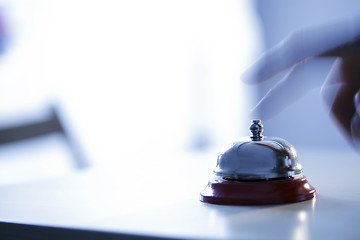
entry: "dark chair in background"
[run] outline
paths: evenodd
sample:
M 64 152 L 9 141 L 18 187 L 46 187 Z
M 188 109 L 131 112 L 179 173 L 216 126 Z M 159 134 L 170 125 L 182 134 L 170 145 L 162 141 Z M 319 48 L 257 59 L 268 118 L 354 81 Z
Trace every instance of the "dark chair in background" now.
M 62 135 L 70 150 L 73 157 L 73 163 L 76 168 L 84 168 L 90 165 L 85 158 L 80 147 L 79 147 L 61 122 L 56 107 L 52 106 L 50 109 L 50 113 L 47 118 L 40 121 L 35 121 L 20 125 L 6 128 L 0 128 L 0 145 L 9 144 L 20 141 L 27 140 L 46 135 L 51 134 L 57 133 Z

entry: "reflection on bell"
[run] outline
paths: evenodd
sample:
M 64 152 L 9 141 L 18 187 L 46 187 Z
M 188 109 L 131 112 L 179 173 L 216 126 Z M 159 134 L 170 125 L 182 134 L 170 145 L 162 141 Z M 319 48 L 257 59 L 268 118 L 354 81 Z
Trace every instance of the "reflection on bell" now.
M 276 204 L 288 203 L 304 201 L 314 198 L 316 194 L 315 190 L 308 182 L 306 178 L 302 173 L 302 167 L 298 162 L 296 152 L 292 145 L 283 139 L 274 137 L 266 137 L 262 136 L 263 126 L 260 120 L 253 120 L 250 129 L 252 136 L 235 141 L 231 145 L 218 155 L 217 165 L 214 171 L 215 176 L 201 193 L 200 201 L 208 203 L 230 205 L 253 205 Z

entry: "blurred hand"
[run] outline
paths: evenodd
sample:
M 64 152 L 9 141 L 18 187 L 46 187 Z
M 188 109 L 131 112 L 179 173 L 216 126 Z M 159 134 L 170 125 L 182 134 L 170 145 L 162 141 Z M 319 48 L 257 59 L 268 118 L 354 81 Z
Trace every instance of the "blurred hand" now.
M 302 96 L 314 86 L 304 77 L 304 73 L 320 59 L 332 57 L 336 59 L 332 65 L 327 78 L 321 79 L 323 83 L 322 88 L 322 95 L 339 125 L 351 143 L 360 146 L 360 17 L 340 21 L 324 24 L 301 30 L 293 33 L 274 47 L 266 52 L 246 71 L 242 77 L 244 82 L 251 84 L 259 84 L 285 70 L 290 69 L 289 73 L 272 87 L 260 102 L 254 107 L 253 112 L 257 112 L 260 107 L 263 111 L 261 118 L 264 120 L 269 119 L 283 110 Z

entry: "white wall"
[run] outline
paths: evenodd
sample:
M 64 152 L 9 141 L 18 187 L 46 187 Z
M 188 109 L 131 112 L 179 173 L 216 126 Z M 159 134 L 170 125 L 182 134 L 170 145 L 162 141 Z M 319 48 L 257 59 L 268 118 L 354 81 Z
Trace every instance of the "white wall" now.
M 34 0 L 30 1 L 14 0 L 1 2 L 9 21 L 10 44 L 0 62 L 0 113 L 3 117 L 3 122 L 13 122 L 14 116 L 39 113 L 51 102 L 59 104 L 70 127 L 74 130 L 91 160 L 97 162 L 122 161 L 141 151 L 185 150 L 195 146 L 201 147 L 210 144 L 222 144 L 236 137 L 248 134 L 248 110 L 252 97 L 240 82 L 240 74 L 251 61 L 257 46 L 257 35 L 252 8 L 248 1 L 134 1 Z

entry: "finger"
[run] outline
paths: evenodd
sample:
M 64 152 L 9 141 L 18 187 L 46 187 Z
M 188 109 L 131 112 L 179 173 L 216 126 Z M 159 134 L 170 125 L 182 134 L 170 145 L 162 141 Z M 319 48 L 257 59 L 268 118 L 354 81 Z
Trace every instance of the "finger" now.
M 353 120 L 356 111 L 354 103 L 354 97 L 359 90 L 360 78 L 358 71 L 359 68 L 355 65 L 344 60 L 339 59 L 334 65 L 323 87 L 322 94 L 325 101 L 328 105 L 332 114 L 342 130 L 344 132 L 348 139 L 352 141 L 352 126 L 352 122 L 357 120 Z
M 328 59 L 309 59 L 309 60 L 297 65 L 267 93 L 252 111 L 252 117 L 256 117 L 266 121 L 284 110 L 303 96 L 312 89 L 321 85 L 325 78 L 333 62 Z
M 335 22 L 331 22 L 305 29 L 300 30 L 295 32 L 271 49 L 263 54 L 242 76 L 243 81 L 252 84 L 259 83 L 268 79 L 280 72 L 310 57 L 319 56 L 330 50 L 350 42 L 354 42 L 360 36 L 359 17 Z

